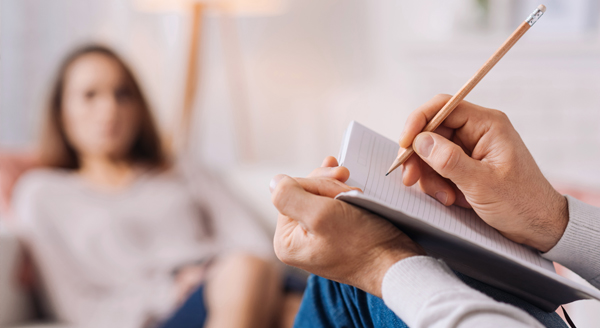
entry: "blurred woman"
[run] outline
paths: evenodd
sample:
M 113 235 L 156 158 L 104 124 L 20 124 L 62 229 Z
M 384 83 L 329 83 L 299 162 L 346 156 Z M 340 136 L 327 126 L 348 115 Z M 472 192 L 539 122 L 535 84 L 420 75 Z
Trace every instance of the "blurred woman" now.
M 116 54 L 104 47 L 90 46 L 75 51 L 63 63 L 53 86 L 44 133 L 41 142 L 41 163 L 47 168 L 31 171 L 18 182 L 13 199 L 13 209 L 19 221 L 18 227 L 38 266 L 50 307 L 58 320 L 86 327 L 269 327 L 275 325 L 280 314 L 283 297 L 279 274 L 271 262 L 272 244 L 253 219 L 227 192 L 223 187 L 203 171 L 177 161 L 171 163 L 166 155 L 147 102 L 132 72 Z

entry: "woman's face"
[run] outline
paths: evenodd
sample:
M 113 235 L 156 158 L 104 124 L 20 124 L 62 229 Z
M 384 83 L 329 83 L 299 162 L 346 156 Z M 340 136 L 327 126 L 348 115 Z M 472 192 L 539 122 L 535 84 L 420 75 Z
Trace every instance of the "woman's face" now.
M 63 93 L 62 119 L 67 138 L 78 154 L 88 158 L 108 158 L 112 160 L 120 160 L 125 159 L 139 130 L 140 124 L 141 105 L 132 92 L 132 88 L 123 70 L 117 61 L 105 55 L 92 53 L 84 55 L 73 62 L 66 71 Z

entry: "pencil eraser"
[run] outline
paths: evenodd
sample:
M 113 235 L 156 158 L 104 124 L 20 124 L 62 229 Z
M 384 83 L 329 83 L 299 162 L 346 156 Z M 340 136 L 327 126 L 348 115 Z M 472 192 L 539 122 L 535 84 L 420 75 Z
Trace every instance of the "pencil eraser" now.
M 546 6 L 542 4 L 538 6 L 538 9 L 542 11 L 542 13 L 545 13 L 546 10 Z

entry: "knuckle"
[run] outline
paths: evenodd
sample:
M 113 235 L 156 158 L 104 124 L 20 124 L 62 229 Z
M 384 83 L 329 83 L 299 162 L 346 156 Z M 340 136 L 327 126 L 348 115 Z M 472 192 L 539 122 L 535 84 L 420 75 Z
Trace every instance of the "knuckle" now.
M 442 149 L 439 153 L 438 161 L 439 163 L 439 173 L 447 178 L 447 175 L 456 170 L 459 163 L 460 156 L 460 152 L 458 147 L 447 146 Z
M 317 168 L 315 169 L 309 173 L 307 177 L 315 177 L 319 176 L 322 170 L 320 169 L 322 168 Z
M 325 206 L 316 206 L 314 210 L 311 212 L 310 217 L 310 227 L 311 227 L 313 231 L 317 232 L 322 231 L 327 221 L 327 216 L 329 211 L 327 207 Z
M 497 125 L 497 129 L 498 127 L 499 131 L 506 132 L 513 129 L 512 124 L 507 114 L 501 111 L 497 110 L 492 110 L 492 113 L 495 118 L 495 120 L 498 124 Z
M 510 122 L 509 118 L 508 118 L 507 114 L 502 111 L 494 109 L 491 109 L 491 111 L 496 120 L 502 123 L 506 123 Z
M 420 111 L 416 110 L 409 114 L 406 121 L 405 126 L 408 126 L 415 123 L 418 119 L 422 115 Z
M 452 97 L 451 95 L 447 94 L 436 94 L 434 97 L 435 100 L 442 101 L 446 101 Z
M 277 185 L 272 194 L 272 203 L 278 208 L 279 208 L 285 204 L 287 198 L 287 194 L 291 191 L 291 186 L 287 181 L 288 178 L 283 178 Z

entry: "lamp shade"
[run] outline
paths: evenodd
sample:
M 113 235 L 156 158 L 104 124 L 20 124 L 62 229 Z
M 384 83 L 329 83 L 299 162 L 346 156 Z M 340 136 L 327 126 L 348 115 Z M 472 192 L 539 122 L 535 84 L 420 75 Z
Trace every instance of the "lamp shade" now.
M 140 11 L 155 12 L 184 11 L 190 8 L 196 3 L 202 3 L 210 10 L 225 11 L 231 14 L 249 16 L 255 16 L 276 15 L 281 13 L 284 7 L 283 0 L 132 0 L 135 8 Z
M 160 12 L 179 11 L 183 11 L 188 9 L 196 1 L 192 0 L 132 0 L 134 6 L 137 10 L 149 12 Z

